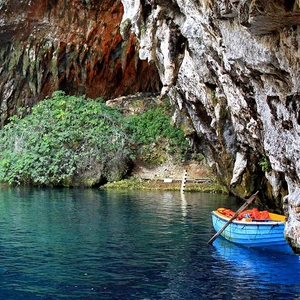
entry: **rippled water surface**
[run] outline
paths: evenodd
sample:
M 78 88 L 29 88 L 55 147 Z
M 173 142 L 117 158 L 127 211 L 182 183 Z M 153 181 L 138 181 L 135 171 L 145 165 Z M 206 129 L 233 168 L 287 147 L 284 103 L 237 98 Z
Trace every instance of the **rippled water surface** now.
M 234 198 L 225 196 L 194 193 L 187 193 L 183 199 L 177 192 L 134 192 L 67 189 L 0 189 L 0 299 L 157 299 L 300 299 L 300 262 L 298 256 L 272 253 L 235 246 L 218 237 L 213 246 L 206 243 L 214 234 L 210 217 L 211 210 L 221 206 L 235 208 L 239 205 Z

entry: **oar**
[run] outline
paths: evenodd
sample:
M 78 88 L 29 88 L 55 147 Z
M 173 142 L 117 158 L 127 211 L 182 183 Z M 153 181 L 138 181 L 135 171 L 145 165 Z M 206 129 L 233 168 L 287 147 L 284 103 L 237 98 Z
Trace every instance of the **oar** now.
M 212 244 L 217 238 L 227 227 L 242 211 L 244 211 L 247 206 L 257 197 L 258 191 L 250 197 L 235 213 L 221 229 L 208 241 L 208 244 Z

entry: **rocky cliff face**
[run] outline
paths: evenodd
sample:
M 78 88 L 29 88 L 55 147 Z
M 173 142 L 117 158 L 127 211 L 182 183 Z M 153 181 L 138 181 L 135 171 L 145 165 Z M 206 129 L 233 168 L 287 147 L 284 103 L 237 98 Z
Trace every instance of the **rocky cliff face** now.
M 22 106 L 28 108 L 54 91 L 60 89 L 72 94 L 85 94 L 90 97 L 100 97 L 108 98 L 135 93 L 140 91 L 157 92 L 160 88 L 160 80 L 155 66 L 139 59 L 137 51 L 138 47 L 134 34 L 129 34 L 124 41 L 120 34 L 120 24 L 123 13 L 123 6 L 120 1 L 108 0 L 104 1 L 82 0 L 66 0 L 62 1 L 52 0 L 0 0 L 0 98 L 1 120 L 2 125 L 6 122 L 8 117 L 16 113 L 17 107 Z
M 232 192 L 240 196 L 248 196 L 258 188 L 265 192 L 265 196 L 281 205 L 281 199 L 287 193 L 285 208 L 288 218 L 286 233 L 296 251 L 300 252 L 300 191 L 299 187 L 300 169 L 300 76 L 299 68 L 300 16 L 299 1 L 277 0 L 270 1 L 258 0 L 207 0 L 203 1 L 163 0 L 122 0 L 125 10 L 122 24 L 132 24 L 122 31 L 124 36 L 134 32 L 139 40 L 140 48 L 139 52 L 140 58 L 156 64 L 163 86 L 161 93 L 169 95 L 178 109 L 175 118 L 178 124 L 184 127 L 190 139 L 207 157 L 218 173 L 220 178 Z M 182 123 L 181 119 L 190 120 Z

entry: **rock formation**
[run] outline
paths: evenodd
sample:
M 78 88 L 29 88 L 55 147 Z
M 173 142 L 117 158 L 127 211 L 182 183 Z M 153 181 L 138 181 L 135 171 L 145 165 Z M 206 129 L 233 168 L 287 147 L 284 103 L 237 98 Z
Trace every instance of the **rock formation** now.
M 108 0 L 104 1 L 86 0 L 66 0 L 62 1 L 52 0 L 0 0 L 0 95 L 1 125 L 5 124 L 10 116 L 15 114 L 19 106 L 26 107 L 29 112 L 31 106 L 56 90 L 63 90 L 70 94 L 84 94 L 93 98 L 98 97 L 109 98 L 143 91 L 156 92 L 160 90 L 160 80 L 155 66 L 139 59 L 135 37 L 132 33 L 123 40 L 120 34 L 120 24 L 123 13 L 123 6 L 120 1 Z
M 300 14 L 299 1 L 277 0 L 268 1 L 260 0 L 190 0 L 186 1 L 180 0 L 122 0 L 125 9 L 122 24 L 132 23 L 121 34 L 135 33 L 139 40 L 140 48 L 139 53 L 140 57 L 156 64 L 163 86 L 161 93 L 169 95 L 178 109 L 175 117 L 178 123 L 183 119 L 188 119 L 186 131 L 192 143 L 205 154 L 223 182 L 235 194 L 243 197 L 248 196 L 257 189 L 261 189 L 266 197 L 282 205 L 280 201 L 286 193 L 285 204 L 288 220 L 285 232 L 295 250 L 300 252 L 300 192 L 299 188 L 300 168 L 300 74 L 299 70 Z

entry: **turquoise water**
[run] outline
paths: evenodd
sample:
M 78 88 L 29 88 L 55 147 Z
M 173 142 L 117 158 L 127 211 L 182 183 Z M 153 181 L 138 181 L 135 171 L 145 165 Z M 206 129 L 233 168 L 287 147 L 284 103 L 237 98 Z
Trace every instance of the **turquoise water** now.
M 215 299 L 300 299 L 300 262 L 298 256 L 272 253 L 235 246 L 218 237 L 213 246 L 206 243 L 214 233 L 211 223 L 210 211 L 221 206 L 234 208 L 239 205 L 234 198 L 225 196 L 194 193 L 187 193 L 183 199 L 177 192 L 136 192 L 69 189 L 16 189 L 0 189 L 0 299 L 32 300 L 51 299 Z

